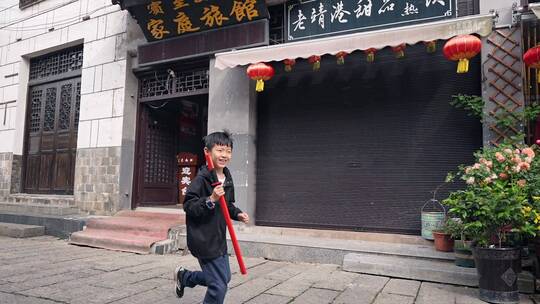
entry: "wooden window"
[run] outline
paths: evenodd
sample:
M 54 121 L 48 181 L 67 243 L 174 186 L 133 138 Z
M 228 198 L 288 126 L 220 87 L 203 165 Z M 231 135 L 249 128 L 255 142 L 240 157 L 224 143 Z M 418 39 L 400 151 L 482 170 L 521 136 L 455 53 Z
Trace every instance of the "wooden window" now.
M 22 9 L 33 5 L 39 2 L 44 1 L 45 0 L 19 0 L 19 8 Z

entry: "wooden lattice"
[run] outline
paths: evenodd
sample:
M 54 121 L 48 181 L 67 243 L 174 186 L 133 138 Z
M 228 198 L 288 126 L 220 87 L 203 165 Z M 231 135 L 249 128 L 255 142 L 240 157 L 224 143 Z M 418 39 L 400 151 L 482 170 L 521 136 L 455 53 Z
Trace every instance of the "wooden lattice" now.
M 537 79 L 536 69 L 532 68 L 526 68 L 524 75 L 524 83 L 525 105 L 536 105 L 540 103 L 540 84 Z M 529 20 L 525 20 L 522 25 L 523 31 L 523 41 L 522 43 L 524 52 L 540 44 L 540 24 L 536 18 Z M 535 138 L 535 124 L 539 122 L 529 121 L 531 122 L 527 122 L 526 139 L 529 144 L 533 143 Z
M 510 126 L 501 126 L 496 123 L 496 117 L 508 115 L 513 115 L 522 109 L 524 104 L 524 100 L 523 93 L 521 88 L 522 84 L 521 38 L 521 32 L 520 28 L 505 28 L 503 29 L 496 29 L 487 39 L 487 44 L 484 49 L 487 55 L 484 64 L 484 74 L 487 91 L 487 107 L 489 118 L 486 122 L 491 133 L 489 140 L 490 144 L 497 145 L 505 139 L 516 135 L 522 132 L 520 125 Z

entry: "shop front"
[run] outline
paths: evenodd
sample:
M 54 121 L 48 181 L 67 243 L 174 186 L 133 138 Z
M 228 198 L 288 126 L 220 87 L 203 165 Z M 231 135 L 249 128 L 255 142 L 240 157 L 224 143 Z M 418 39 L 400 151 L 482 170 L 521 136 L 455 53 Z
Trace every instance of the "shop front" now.
M 462 35 L 484 37 L 492 32 L 493 19 L 491 15 L 458 16 L 453 1 L 417 2 L 418 19 L 405 17 L 407 10 L 396 3 L 392 8 L 400 13 L 385 17 L 388 7 L 372 5 L 370 14 L 366 7 L 344 1 L 342 9 L 352 13 L 339 13 L 335 2 L 315 1 L 311 2 L 288 2 L 284 4 L 284 42 L 278 45 L 218 53 L 215 60 L 214 74 L 237 74 L 250 65 L 262 62 L 272 66 L 275 74 L 265 82 L 264 90 L 250 101 L 257 109 L 255 117 L 245 120 L 256 122 L 251 132 L 255 139 L 256 161 L 253 182 L 255 206 L 256 225 L 415 234 L 420 232 L 420 210 L 437 186 L 444 182 L 446 175 L 460 164 L 470 162 L 474 151 L 483 145 L 483 131 L 481 122 L 449 104 L 455 95 L 482 95 L 480 55 L 471 59 L 467 73 L 456 73 L 456 62 L 448 60 L 441 52 L 447 39 Z M 348 27 L 339 22 L 340 17 L 359 24 Z M 322 22 L 319 13 L 327 8 L 329 18 Z M 358 8 L 356 15 L 351 7 Z

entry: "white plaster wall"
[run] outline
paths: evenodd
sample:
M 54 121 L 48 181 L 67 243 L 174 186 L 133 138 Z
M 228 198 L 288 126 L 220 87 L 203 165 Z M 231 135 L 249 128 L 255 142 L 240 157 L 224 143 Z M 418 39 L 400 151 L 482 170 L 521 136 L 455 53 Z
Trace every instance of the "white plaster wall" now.
M 512 24 L 512 5 L 520 6 L 520 0 L 480 0 L 480 14 L 488 14 L 492 10 L 496 11 L 499 15 L 496 25 L 497 27 L 504 26 L 508 26 Z
M 31 58 L 74 45 L 84 43 L 81 89 L 80 121 L 78 135 L 78 148 L 107 147 L 121 146 L 122 137 L 122 121 L 125 95 L 135 93 L 125 91 L 126 73 L 131 73 L 126 64 L 126 48 L 125 44 L 129 14 L 125 11 L 120 11 L 119 5 L 112 5 L 110 0 L 46 0 L 21 10 L 18 6 L 19 0 L 0 0 L 0 152 L 23 153 L 24 130 L 28 85 L 29 62 Z M 4 102 L 12 102 L 5 109 Z M 83 16 L 91 18 L 83 22 Z

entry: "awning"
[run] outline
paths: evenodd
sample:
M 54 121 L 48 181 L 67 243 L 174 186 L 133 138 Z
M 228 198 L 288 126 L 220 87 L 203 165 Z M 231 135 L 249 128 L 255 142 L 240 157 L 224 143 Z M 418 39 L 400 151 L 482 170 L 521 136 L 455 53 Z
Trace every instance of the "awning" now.
M 492 32 L 493 20 L 493 15 L 474 15 L 476 16 L 465 17 L 448 20 L 388 29 L 337 36 L 282 44 L 220 53 L 216 54 L 215 67 L 221 69 L 230 68 L 240 65 L 246 65 L 259 62 L 279 61 L 290 58 L 307 58 L 312 55 L 321 55 L 329 54 L 334 55 L 341 51 L 350 53 L 357 50 L 365 50 L 371 48 L 381 49 L 387 46 L 396 46 L 404 43 L 412 45 L 422 41 L 431 41 L 441 39 L 448 39 L 457 35 L 470 34 L 477 34 L 485 37 Z
M 537 18 L 540 18 L 540 3 L 532 3 L 528 5 L 528 8 L 535 14 Z

